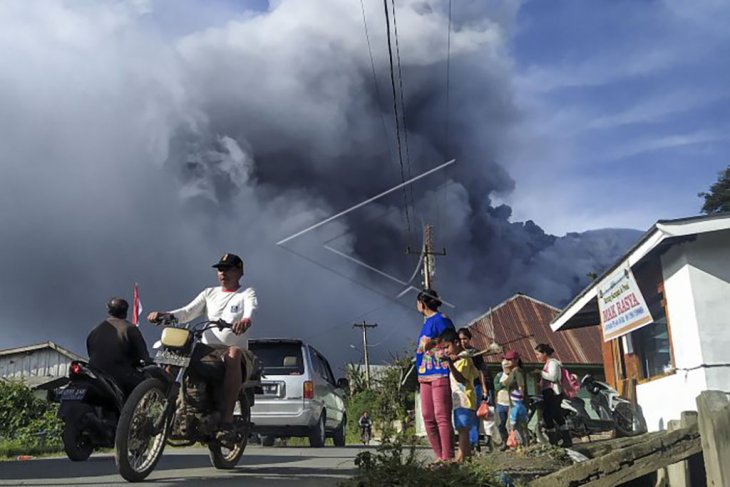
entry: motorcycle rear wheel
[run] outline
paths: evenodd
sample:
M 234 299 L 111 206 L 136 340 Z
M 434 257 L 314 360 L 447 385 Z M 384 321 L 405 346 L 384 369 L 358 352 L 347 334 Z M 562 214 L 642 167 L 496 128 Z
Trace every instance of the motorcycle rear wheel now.
M 138 482 L 144 480 L 154 469 L 162 455 L 165 446 L 169 423 L 169 418 L 164 419 L 161 430 L 153 436 L 152 427 L 165 411 L 167 403 L 165 384 L 158 379 L 147 379 L 138 385 L 130 395 L 122 410 L 118 424 L 115 440 L 115 459 L 120 475 L 129 482 Z
M 72 423 L 66 423 L 63 430 L 62 437 L 65 452 L 69 459 L 73 461 L 83 461 L 87 460 L 93 451 L 93 445 L 91 439 L 85 432 L 81 425 Z
M 209 442 L 208 446 L 210 459 L 214 467 L 218 469 L 232 469 L 236 467 L 247 445 L 249 435 L 251 430 L 250 419 L 251 412 L 247 397 L 243 393 L 238 396 L 237 407 L 234 411 L 234 423 L 240 433 L 241 437 L 235 447 L 231 449 L 227 448 L 216 440 Z

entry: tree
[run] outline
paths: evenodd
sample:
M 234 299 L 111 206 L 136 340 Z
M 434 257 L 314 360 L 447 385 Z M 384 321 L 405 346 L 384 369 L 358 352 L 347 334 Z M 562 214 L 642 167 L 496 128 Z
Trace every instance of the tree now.
M 720 172 L 717 181 L 710 187 L 709 192 L 702 192 L 697 195 L 705 200 L 701 211 L 706 214 L 713 214 L 725 212 L 730 212 L 730 165 L 725 170 Z
M 366 380 L 366 376 L 364 371 L 360 364 L 346 364 L 346 376 L 349 382 L 349 389 L 348 394 L 352 395 L 356 395 L 369 388 Z

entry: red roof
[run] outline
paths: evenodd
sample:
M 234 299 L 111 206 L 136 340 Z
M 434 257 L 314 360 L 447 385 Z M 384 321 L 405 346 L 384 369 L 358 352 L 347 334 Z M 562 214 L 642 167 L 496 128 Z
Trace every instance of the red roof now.
M 559 312 L 557 308 L 525 295 L 517 294 L 487 312 L 467 325 L 472 333 L 472 345 L 481 350 L 485 349 L 494 341 L 502 345 L 505 350 L 514 350 L 519 353 L 524 363 L 537 363 L 534 348 L 540 343 L 549 343 L 555 350 L 555 357 L 567 364 L 583 364 L 598 365 L 602 364 L 601 337 L 598 327 L 590 327 L 558 332 L 553 332 L 549 324 Z M 501 362 L 502 355 L 490 355 L 485 357 L 486 362 Z

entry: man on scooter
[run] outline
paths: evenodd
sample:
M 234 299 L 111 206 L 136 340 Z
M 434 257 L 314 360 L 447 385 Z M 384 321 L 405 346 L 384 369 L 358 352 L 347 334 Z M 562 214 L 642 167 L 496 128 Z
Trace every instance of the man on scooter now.
M 138 328 L 126 320 L 129 306 L 126 300 L 114 296 L 107 304 L 108 317 L 104 321 L 91 331 L 87 338 L 87 352 L 89 356 L 89 365 L 100 370 L 113 378 L 127 396 L 145 377 L 139 370 L 141 363 L 149 361 L 149 355 L 145 341 Z
M 223 380 L 223 398 L 220 409 L 222 420 L 218 437 L 219 441 L 230 441 L 233 435 L 233 414 L 235 403 L 244 380 L 243 371 L 250 375 L 254 367 L 254 358 L 248 350 L 248 339 L 241 335 L 249 329 L 252 323 L 252 315 L 257 306 L 257 298 L 253 288 L 241 288 L 240 281 L 244 274 L 243 260 L 235 254 L 227 253 L 213 266 L 217 271 L 217 276 L 220 286 L 204 289 L 194 300 L 184 307 L 166 312 L 153 312 L 148 315 L 148 320 L 152 323 L 156 323 L 163 317 L 172 315 L 182 322 L 189 322 L 205 314 L 209 320 L 223 319 L 233 325 L 230 329 L 211 328 L 204 333 L 202 343 L 208 347 L 201 361 L 205 363 L 222 362 L 225 368 Z

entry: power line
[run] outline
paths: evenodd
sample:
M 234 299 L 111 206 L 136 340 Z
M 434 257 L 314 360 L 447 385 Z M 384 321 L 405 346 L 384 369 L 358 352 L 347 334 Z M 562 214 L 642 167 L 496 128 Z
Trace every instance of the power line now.
M 446 93 L 445 100 L 445 150 L 447 154 L 450 154 L 451 147 L 450 146 L 450 60 L 452 20 L 452 0 L 449 0 L 448 9 L 447 49 L 446 70 L 446 85 L 445 89 Z M 447 197 L 446 192 L 442 192 L 441 204 L 437 204 L 437 223 L 440 228 L 442 208 L 446 206 Z M 448 182 L 447 181 L 446 175 L 444 173 L 444 183 Z
M 412 308 L 392 297 L 345 274 L 300 253 L 290 248 L 280 244 L 279 247 L 323 269 L 333 273 L 377 295 L 386 299 L 395 304 L 408 310 L 412 310 Z
M 360 0 L 364 31 L 368 49 L 372 75 L 376 98 L 385 140 L 389 140 L 389 138 L 387 126 L 383 112 L 379 108 L 382 98 L 375 67 L 368 27 L 367 25 L 366 16 L 364 5 L 364 0 Z M 394 162 L 396 162 L 392 152 L 391 144 L 387 143 L 389 159 Z
M 395 0 L 391 0 L 393 20 L 393 29 L 395 41 L 399 83 L 401 107 L 401 117 L 403 126 L 404 140 L 406 159 L 407 174 L 410 179 L 411 175 L 411 165 L 408 140 L 408 131 L 406 121 L 406 108 L 404 98 L 404 90 L 402 70 L 400 57 L 399 40 L 397 25 L 396 14 Z M 410 199 L 411 209 L 415 219 L 415 201 L 413 195 L 413 187 L 408 188 Z
M 387 41 L 389 57 L 390 76 L 393 99 L 393 108 L 395 116 L 396 138 L 401 176 L 402 182 L 406 181 L 403 157 L 403 150 L 401 141 L 400 124 L 398 110 L 398 99 L 395 80 L 394 63 L 390 27 L 390 17 L 387 0 L 383 0 L 385 14 Z M 406 208 L 406 218 L 409 244 L 412 240 L 412 229 L 408 207 L 408 190 L 404 187 L 403 191 Z
M 446 151 L 450 152 L 450 73 L 450 57 L 451 35 L 452 11 L 452 1 L 449 0 L 448 7 L 448 23 L 447 46 L 446 75 L 446 105 L 445 128 L 445 143 Z

